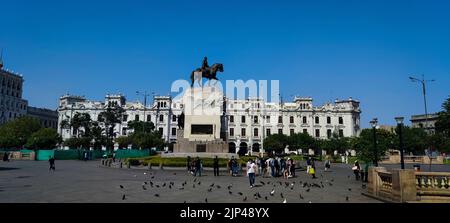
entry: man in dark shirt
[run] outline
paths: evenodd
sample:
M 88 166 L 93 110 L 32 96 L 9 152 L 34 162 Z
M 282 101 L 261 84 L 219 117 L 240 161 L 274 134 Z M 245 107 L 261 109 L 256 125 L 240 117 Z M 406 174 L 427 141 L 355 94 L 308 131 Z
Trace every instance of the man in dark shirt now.
M 51 170 L 55 171 L 55 159 L 52 157 L 50 157 L 49 162 L 50 166 L 49 171 Z
M 214 176 L 219 176 L 219 160 L 217 156 L 215 156 L 213 163 L 214 172 Z

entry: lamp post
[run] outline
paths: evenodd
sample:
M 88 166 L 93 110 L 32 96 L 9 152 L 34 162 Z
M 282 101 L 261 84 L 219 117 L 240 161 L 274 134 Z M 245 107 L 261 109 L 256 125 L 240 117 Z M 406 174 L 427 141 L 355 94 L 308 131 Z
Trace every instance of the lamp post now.
M 151 95 L 146 93 L 148 92 L 146 91 L 142 92 L 136 91 L 137 96 L 138 95 L 140 95 L 144 96 L 144 102 L 143 117 L 143 128 L 142 126 L 143 133 L 145 133 L 145 129 L 146 115 L 146 110 L 147 96 Z
M 404 160 L 403 136 L 402 129 L 403 129 L 403 125 L 404 117 L 395 117 L 395 119 L 397 123 L 398 132 L 399 136 L 400 155 L 401 161 L 401 168 L 402 170 L 405 169 Z
M 426 91 L 426 83 L 429 82 L 433 82 L 436 80 L 425 80 L 424 75 L 422 75 L 422 79 L 420 79 L 413 77 L 409 77 L 410 80 L 414 82 L 418 82 L 422 84 L 422 90 L 424 102 L 425 114 L 425 129 L 428 133 L 427 128 L 428 130 L 428 113 L 427 108 Z
M 370 121 L 370 123 L 372 127 L 373 131 L 374 147 L 374 158 L 373 163 L 377 168 L 378 166 L 378 157 L 377 142 L 376 129 L 378 122 L 377 118 L 374 118 L 374 119 Z

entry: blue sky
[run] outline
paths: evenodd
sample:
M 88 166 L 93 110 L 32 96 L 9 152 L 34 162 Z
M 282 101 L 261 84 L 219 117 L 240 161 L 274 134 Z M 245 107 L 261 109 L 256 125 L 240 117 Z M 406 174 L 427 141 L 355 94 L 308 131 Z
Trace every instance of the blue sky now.
M 99 100 L 107 93 L 122 92 L 131 100 L 137 100 L 136 90 L 168 94 L 173 81 L 182 78 L 187 79 L 193 69 L 200 66 L 203 56 L 208 56 L 210 63 L 222 62 L 225 69 L 221 79 L 266 80 L 279 79 L 283 99 L 291 99 L 292 95 L 313 96 L 316 106 L 338 98 L 352 97 L 361 101 L 363 127 L 367 127 L 371 118 L 378 117 L 382 124 L 394 124 L 394 116 L 423 113 L 423 104 L 419 84 L 408 81 L 408 76 L 425 74 L 427 78 L 438 80 L 429 85 L 429 112 L 439 111 L 442 103 L 450 94 L 450 3 L 446 1 L 343 1 L 188 1 L 182 0 L 134 1 L 46 1 L 0 0 L 0 48 L 4 49 L 5 67 L 22 73 L 25 79 L 24 96 L 34 106 L 56 108 L 59 96 L 67 92 Z

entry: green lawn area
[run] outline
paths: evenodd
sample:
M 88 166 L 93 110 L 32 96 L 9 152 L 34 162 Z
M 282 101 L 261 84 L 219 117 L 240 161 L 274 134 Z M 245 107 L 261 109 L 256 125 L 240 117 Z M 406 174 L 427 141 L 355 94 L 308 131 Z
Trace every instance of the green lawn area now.
M 444 164 L 450 165 L 450 159 L 444 159 Z

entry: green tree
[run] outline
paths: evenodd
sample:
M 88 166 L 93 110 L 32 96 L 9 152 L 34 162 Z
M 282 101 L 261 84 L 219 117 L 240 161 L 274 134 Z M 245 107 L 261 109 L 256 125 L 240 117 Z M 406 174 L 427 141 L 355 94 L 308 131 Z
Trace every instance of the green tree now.
M 132 138 L 128 136 L 122 136 L 118 137 L 114 140 L 118 143 L 119 149 L 127 149 L 130 144 L 132 144 Z
M 112 139 L 114 138 L 114 129 L 115 125 L 121 123 L 123 118 L 124 109 L 119 106 L 107 106 L 109 107 L 105 111 L 100 113 L 98 118 L 98 122 L 103 124 L 105 126 L 104 131 L 105 129 L 106 140 L 107 138 L 106 146 L 108 150 L 112 150 L 114 144 Z
M 442 134 L 446 137 L 450 138 L 450 97 L 442 104 L 443 111 L 439 112 L 438 114 L 439 116 L 437 122 L 435 123 L 435 127 L 437 132 Z
M 128 128 L 132 130 L 133 130 L 134 133 L 144 132 L 149 133 L 154 131 L 155 130 L 155 126 L 153 122 L 146 122 L 133 120 L 128 122 Z
M 352 143 L 357 152 L 358 158 L 366 162 L 370 162 L 375 160 L 375 154 L 379 155 L 377 156 L 379 162 L 386 154 L 387 150 L 393 148 L 396 135 L 389 131 L 382 129 L 376 129 L 377 141 L 377 154 L 375 153 L 374 146 L 373 129 L 363 129 L 361 132 L 360 137 L 353 141 Z
M 403 138 L 404 151 L 407 152 L 412 152 L 415 154 L 423 154 L 427 146 L 427 138 L 428 136 L 424 129 L 420 128 L 416 128 L 404 127 L 402 132 Z M 395 135 L 394 146 L 395 149 L 399 149 L 399 139 L 398 135 L 396 136 Z M 396 128 L 396 133 L 398 134 L 398 128 L 397 130 Z
M 268 136 L 264 140 L 264 146 L 266 151 L 271 152 L 279 153 L 283 152 L 286 147 L 288 144 L 288 138 L 286 135 L 282 134 L 276 134 Z
M 315 139 L 313 137 L 306 133 L 297 133 L 287 137 L 287 141 L 290 150 L 304 149 L 308 149 L 312 147 L 315 143 Z
M 25 145 L 31 135 L 35 132 L 39 130 L 41 126 L 38 120 L 31 117 L 25 116 L 13 120 L 4 124 L 0 128 L 0 147 L 7 148 L 20 148 Z
M 57 132 L 55 129 L 49 128 L 43 128 L 33 133 L 28 139 L 26 145 L 26 147 L 34 149 L 54 149 L 58 143 L 62 141 L 61 137 Z
M 70 124 L 75 131 L 77 136 L 86 137 L 88 137 L 90 134 L 92 122 L 90 115 L 87 113 L 79 113 L 77 112 L 73 117 Z
M 90 148 L 92 139 L 89 137 L 82 137 L 78 138 L 74 137 L 72 138 L 66 139 L 63 144 L 71 149 L 88 149 Z
M 163 140 L 158 132 L 154 132 L 148 133 L 139 132 L 137 133 L 133 133 L 131 136 L 131 142 L 134 148 L 136 148 L 147 149 L 156 147 L 159 148 L 163 147 L 165 144 L 164 140 Z

